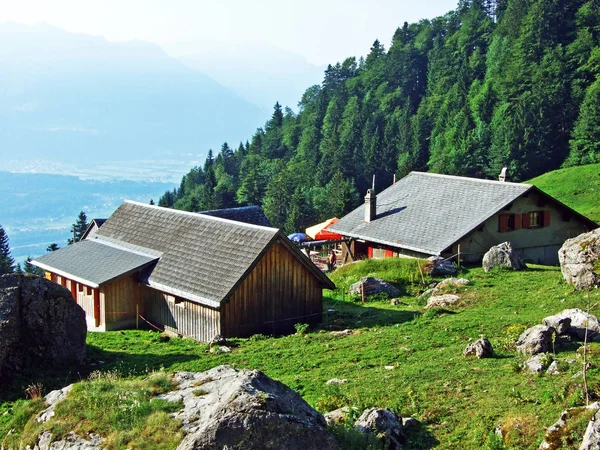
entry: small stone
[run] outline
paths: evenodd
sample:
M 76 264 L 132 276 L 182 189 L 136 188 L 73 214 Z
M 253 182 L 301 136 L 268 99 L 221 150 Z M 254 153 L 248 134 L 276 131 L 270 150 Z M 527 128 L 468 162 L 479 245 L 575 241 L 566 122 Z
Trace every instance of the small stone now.
M 391 365 L 387 365 L 383 367 L 387 370 L 394 370 L 395 368 L 395 366 Z
M 486 338 L 482 338 L 468 345 L 463 352 L 463 356 L 474 355 L 479 359 L 485 358 L 489 358 L 493 357 L 493 348 L 490 342 Z
M 527 370 L 529 373 L 533 374 L 545 371 L 550 365 L 552 361 L 552 358 L 549 354 L 541 353 L 532 356 L 524 363 L 523 368 Z
M 460 297 L 458 295 L 450 294 L 444 294 L 442 295 L 432 295 L 429 299 L 425 308 L 427 309 L 437 307 L 446 307 L 454 305 L 459 301 L 460 301 Z
M 345 379 L 332 378 L 326 382 L 326 385 L 340 384 L 344 384 L 348 382 L 348 381 L 349 380 Z

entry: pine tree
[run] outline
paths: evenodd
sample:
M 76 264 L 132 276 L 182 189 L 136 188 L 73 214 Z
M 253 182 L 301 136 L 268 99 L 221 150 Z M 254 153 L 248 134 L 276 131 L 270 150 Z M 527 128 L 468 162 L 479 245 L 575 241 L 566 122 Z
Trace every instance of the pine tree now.
M 72 226 L 71 231 L 73 233 L 73 237 L 68 240 L 69 245 L 74 243 L 80 241 L 88 227 L 87 217 L 84 211 L 80 211 L 80 212 L 76 221 Z
M 58 250 L 60 247 L 55 243 L 51 243 L 51 244 L 47 246 L 46 251 L 47 252 L 52 252 Z
M 37 275 L 38 276 L 42 276 L 44 275 L 44 271 L 38 267 L 35 266 L 31 263 L 32 259 L 29 255 L 24 263 L 23 269 L 24 273 L 29 274 Z
M 13 273 L 15 268 L 14 263 L 15 262 L 11 255 L 8 237 L 3 227 L 0 224 L 0 275 L 9 273 Z

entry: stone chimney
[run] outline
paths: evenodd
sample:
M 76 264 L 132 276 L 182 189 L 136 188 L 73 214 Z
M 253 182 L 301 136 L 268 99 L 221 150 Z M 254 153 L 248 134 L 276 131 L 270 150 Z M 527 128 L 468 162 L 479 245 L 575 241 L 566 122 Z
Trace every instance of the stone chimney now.
M 507 167 L 503 167 L 500 173 L 499 177 L 499 181 L 503 182 L 508 181 L 507 171 Z

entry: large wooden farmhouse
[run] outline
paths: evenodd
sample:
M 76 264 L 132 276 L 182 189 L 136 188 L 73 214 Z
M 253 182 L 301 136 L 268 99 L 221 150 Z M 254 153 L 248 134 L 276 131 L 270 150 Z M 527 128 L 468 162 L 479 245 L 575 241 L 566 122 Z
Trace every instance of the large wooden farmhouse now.
M 322 288 L 336 288 L 329 279 L 277 229 L 218 217 L 223 212 L 191 213 L 126 201 L 95 232 L 94 236 L 40 257 L 32 263 L 45 270 L 48 278 L 68 288 L 77 302 L 85 311 L 89 329 L 99 331 L 134 327 L 138 321 L 147 321 L 155 326 L 205 342 L 209 341 L 216 335 L 244 337 L 257 333 L 276 334 L 292 331 L 294 323 L 319 323 L 322 313 Z M 243 208 L 238 211 L 247 221 L 263 221 L 259 216 L 246 217 L 251 211 Z M 231 218 L 236 217 L 235 211 L 227 213 Z
M 598 227 L 596 223 L 569 208 L 533 185 L 417 172 L 412 172 L 376 196 L 371 190 L 366 193 L 365 205 L 356 209 L 331 226 L 330 230 L 351 239 L 351 244 L 347 246 L 344 258 L 353 260 L 360 257 L 379 258 L 398 256 L 424 257 L 437 256 L 449 257 L 460 253 L 462 261 L 479 261 L 491 246 L 510 240 L 519 254 L 526 260 L 544 264 L 558 264 L 557 252 L 566 239 Z

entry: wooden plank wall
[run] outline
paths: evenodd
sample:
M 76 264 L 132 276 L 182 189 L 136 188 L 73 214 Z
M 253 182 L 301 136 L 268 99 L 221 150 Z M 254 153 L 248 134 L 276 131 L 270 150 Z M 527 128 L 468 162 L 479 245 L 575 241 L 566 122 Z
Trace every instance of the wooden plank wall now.
M 140 287 L 137 281 L 137 274 L 131 274 L 101 286 L 100 299 L 101 307 L 103 307 L 104 317 L 107 330 L 134 327 L 136 322 L 136 307 L 140 298 Z
M 220 314 L 218 310 L 204 306 L 194 302 L 166 294 L 157 290 L 142 286 L 141 294 L 143 299 L 142 315 L 149 321 L 156 326 L 175 333 L 192 338 L 201 342 L 209 342 L 215 335 L 220 334 Z
M 233 294 L 230 299 L 221 305 L 221 330 L 225 337 L 243 337 L 258 333 L 267 334 L 276 334 L 292 332 L 294 323 L 316 323 L 322 319 L 322 290 L 315 276 L 286 248 L 281 244 L 275 243 Z
M 65 287 L 71 291 L 71 294 L 78 305 L 85 311 L 86 319 L 88 323 L 88 329 L 95 325 L 94 314 L 94 289 L 72 280 L 50 272 L 46 272 L 46 278 L 60 285 Z

